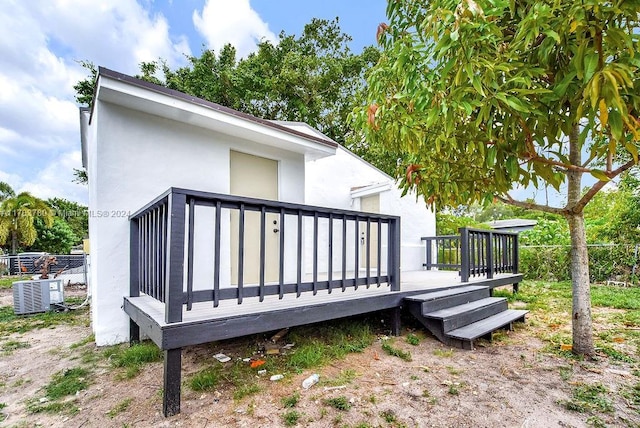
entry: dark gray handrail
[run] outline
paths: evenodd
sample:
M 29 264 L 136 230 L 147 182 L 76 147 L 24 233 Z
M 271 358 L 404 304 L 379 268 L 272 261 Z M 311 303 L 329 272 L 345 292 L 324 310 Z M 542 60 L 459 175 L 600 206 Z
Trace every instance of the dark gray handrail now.
M 499 232 L 491 230 L 463 227 L 459 229 L 461 235 L 447 235 L 421 238 L 425 243 L 425 262 L 423 266 L 428 270 L 435 268 L 447 270 L 459 270 L 462 282 L 468 282 L 471 277 L 485 276 L 489 279 L 493 278 L 496 273 L 518 273 L 518 233 L 512 232 Z
M 165 322 L 170 323 L 182 321 L 183 304 L 190 311 L 194 303 L 211 301 L 216 308 L 221 300 L 235 299 L 240 305 L 245 298 L 257 297 L 261 303 L 268 295 L 278 295 L 280 299 L 286 294 L 294 294 L 298 297 L 305 292 L 343 290 L 352 288 L 388 285 L 391 292 L 400 290 L 400 218 L 396 216 L 360 212 L 181 189 L 171 188 L 131 216 L 130 295 L 134 297 L 143 293 L 165 303 Z M 197 207 L 212 207 L 214 212 L 213 229 L 214 276 L 212 285 L 199 290 L 194 289 L 195 236 L 199 233 L 194 218 Z M 238 217 L 237 283 L 230 287 L 220 287 L 222 216 L 232 212 Z M 256 285 L 246 283 L 243 274 L 246 263 L 244 259 L 245 219 L 249 211 L 259 218 L 259 278 Z M 266 283 L 265 276 L 266 250 L 265 245 L 267 230 L 274 227 L 266 223 L 267 213 L 280 221 L 274 232 L 279 233 L 278 268 L 278 280 L 274 283 Z M 302 249 L 304 218 L 309 218 L 313 225 L 313 253 L 311 281 L 305 281 L 302 274 L 304 261 Z M 292 282 L 285 282 L 285 236 L 297 241 L 286 263 L 295 263 L 296 279 Z M 318 276 L 318 259 L 320 251 L 329 256 L 326 279 Z M 333 278 L 333 254 L 342 256 L 340 277 Z M 383 240 L 387 247 L 387 272 L 381 272 Z M 319 243 L 319 218 L 329 237 L 325 243 Z M 334 229 L 337 225 L 343 232 L 335 234 L 342 244 L 333 249 Z M 355 251 L 350 256 L 354 266 L 347 266 L 347 251 Z M 358 260 L 361 246 L 366 260 Z M 346 270 L 353 267 L 353 277 L 347 277 Z M 357 231 L 348 238 L 346 228 Z M 285 231 L 286 218 L 291 220 Z

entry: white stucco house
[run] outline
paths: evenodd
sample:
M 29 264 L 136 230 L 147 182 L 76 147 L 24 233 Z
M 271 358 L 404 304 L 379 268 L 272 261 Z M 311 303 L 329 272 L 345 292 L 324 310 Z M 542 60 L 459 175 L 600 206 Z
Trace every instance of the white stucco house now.
M 418 270 L 422 268 L 424 253 L 420 237 L 435 234 L 435 215 L 413 196 L 401 197 L 393 179 L 305 124 L 268 121 L 106 69 L 100 68 L 93 106 L 80 112 L 82 159 L 88 175 L 90 212 L 92 323 L 97 345 L 106 345 L 127 341 L 129 337 L 129 317 L 121 309 L 123 297 L 129 294 L 129 269 L 130 215 L 171 187 L 304 204 L 401 216 L 401 266 L 403 270 Z M 223 256 L 221 282 L 233 283 L 235 277 L 233 251 L 227 260 Z M 203 249 L 202 262 L 195 265 L 195 276 L 207 279 L 210 274 L 210 260 Z M 222 239 L 222 246 L 234 246 L 232 239 L 226 234 Z M 195 218 L 196 223 L 207 223 L 206 213 Z M 233 217 L 225 220 L 233 228 Z M 305 235 L 305 246 L 313 239 Z M 277 220 L 273 220 L 275 233 L 278 229 Z

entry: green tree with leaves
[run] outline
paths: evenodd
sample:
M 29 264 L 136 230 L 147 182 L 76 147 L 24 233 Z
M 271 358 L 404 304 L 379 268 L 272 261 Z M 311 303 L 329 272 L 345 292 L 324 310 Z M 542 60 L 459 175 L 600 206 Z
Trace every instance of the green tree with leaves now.
M 235 47 L 227 44 L 217 53 L 212 50 L 204 50 L 200 56 L 189 57 L 189 65 L 172 70 L 163 60 L 141 64 L 139 78 L 226 106 L 264 119 L 305 122 L 341 144 L 345 144 L 352 133 L 347 117 L 356 105 L 356 101 L 364 96 L 365 72 L 379 60 L 379 50 L 374 47 L 367 47 L 359 54 L 352 53 L 348 45 L 352 38 L 341 31 L 338 18 L 331 21 L 313 18 L 298 36 L 280 33 L 278 42 L 262 41 L 255 52 L 242 59 L 237 59 Z M 76 100 L 82 104 L 89 105 L 92 99 L 97 69 L 91 62 L 82 62 L 90 75 L 73 86 L 77 93 Z
M 33 244 L 37 237 L 37 231 L 34 223 L 38 217 L 49 228 L 53 223 L 53 212 L 49 206 L 42 200 L 33 196 L 26 191 L 16 195 L 12 188 L 8 187 L 12 196 L 5 198 L 0 204 L 0 244 L 4 245 L 9 244 L 11 248 L 11 253 L 16 255 L 19 245 L 29 246 Z
M 35 217 L 34 224 L 36 231 L 36 238 L 31 246 L 29 246 L 29 251 L 34 251 L 47 252 L 51 254 L 69 254 L 72 248 L 79 240 L 70 225 L 62 219 L 58 217 L 54 218 L 51 226 L 47 226 L 41 217 Z
M 371 143 L 407 153 L 401 186 L 416 189 L 428 202 L 443 206 L 499 200 L 512 205 L 562 215 L 568 222 L 572 248 L 571 265 L 573 297 L 572 320 L 574 353 L 594 354 L 584 208 L 605 184 L 638 163 L 640 91 L 638 18 L 640 11 L 640 1 L 603 2 L 599 0 L 424 0 L 420 1 L 389 1 L 387 9 L 389 23 L 380 25 L 378 34 L 383 53 L 378 65 L 370 72 L 368 100 L 356 118 Z M 562 189 L 566 194 L 565 206 L 552 206 L 514 200 L 509 191 L 516 186 L 552 187 Z M 582 193 L 583 174 L 590 174 L 598 181 Z
M 46 202 L 48 206 L 52 209 L 56 217 L 65 222 L 73 233 L 75 238 L 72 242 L 72 245 L 81 244 L 84 237 L 88 236 L 88 208 L 85 206 L 72 201 L 57 197 L 55 198 L 49 198 Z

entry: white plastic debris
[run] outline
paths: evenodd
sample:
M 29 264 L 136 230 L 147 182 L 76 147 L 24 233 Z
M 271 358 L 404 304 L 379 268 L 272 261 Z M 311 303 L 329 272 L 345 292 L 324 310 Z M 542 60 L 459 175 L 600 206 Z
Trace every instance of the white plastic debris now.
M 276 374 L 278 375 L 272 375 L 270 378 L 271 381 L 278 381 L 284 378 L 285 377 L 281 374 Z
M 219 353 L 214 355 L 214 359 L 215 357 L 219 362 L 223 363 L 227 362 L 231 360 L 231 358 L 222 353 Z

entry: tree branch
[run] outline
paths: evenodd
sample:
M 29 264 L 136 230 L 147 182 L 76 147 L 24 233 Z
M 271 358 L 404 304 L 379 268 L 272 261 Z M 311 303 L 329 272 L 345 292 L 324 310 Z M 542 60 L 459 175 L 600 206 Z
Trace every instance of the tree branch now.
M 537 154 L 536 154 L 530 158 L 530 161 L 538 161 L 542 163 L 559 167 L 569 171 L 569 170 L 578 172 L 589 173 L 593 170 L 579 165 L 566 164 L 562 162 L 551 159 L 546 158 Z
M 564 210 L 556 207 L 551 207 L 547 205 L 543 205 L 531 202 L 527 202 L 519 201 L 514 199 L 508 194 L 505 196 L 496 196 L 497 199 L 506 204 L 512 205 L 520 208 L 537 210 L 549 213 L 562 215 L 564 212 Z
M 584 209 L 587 204 L 595 195 L 599 191 L 609 182 L 603 181 L 598 181 L 584 194 L 572 210 L 577 213 Z M 635 165 L 635 161 L 631 160 L 613 171 L 607 174 L 610 178 L 614 178 L 623 172 Z

